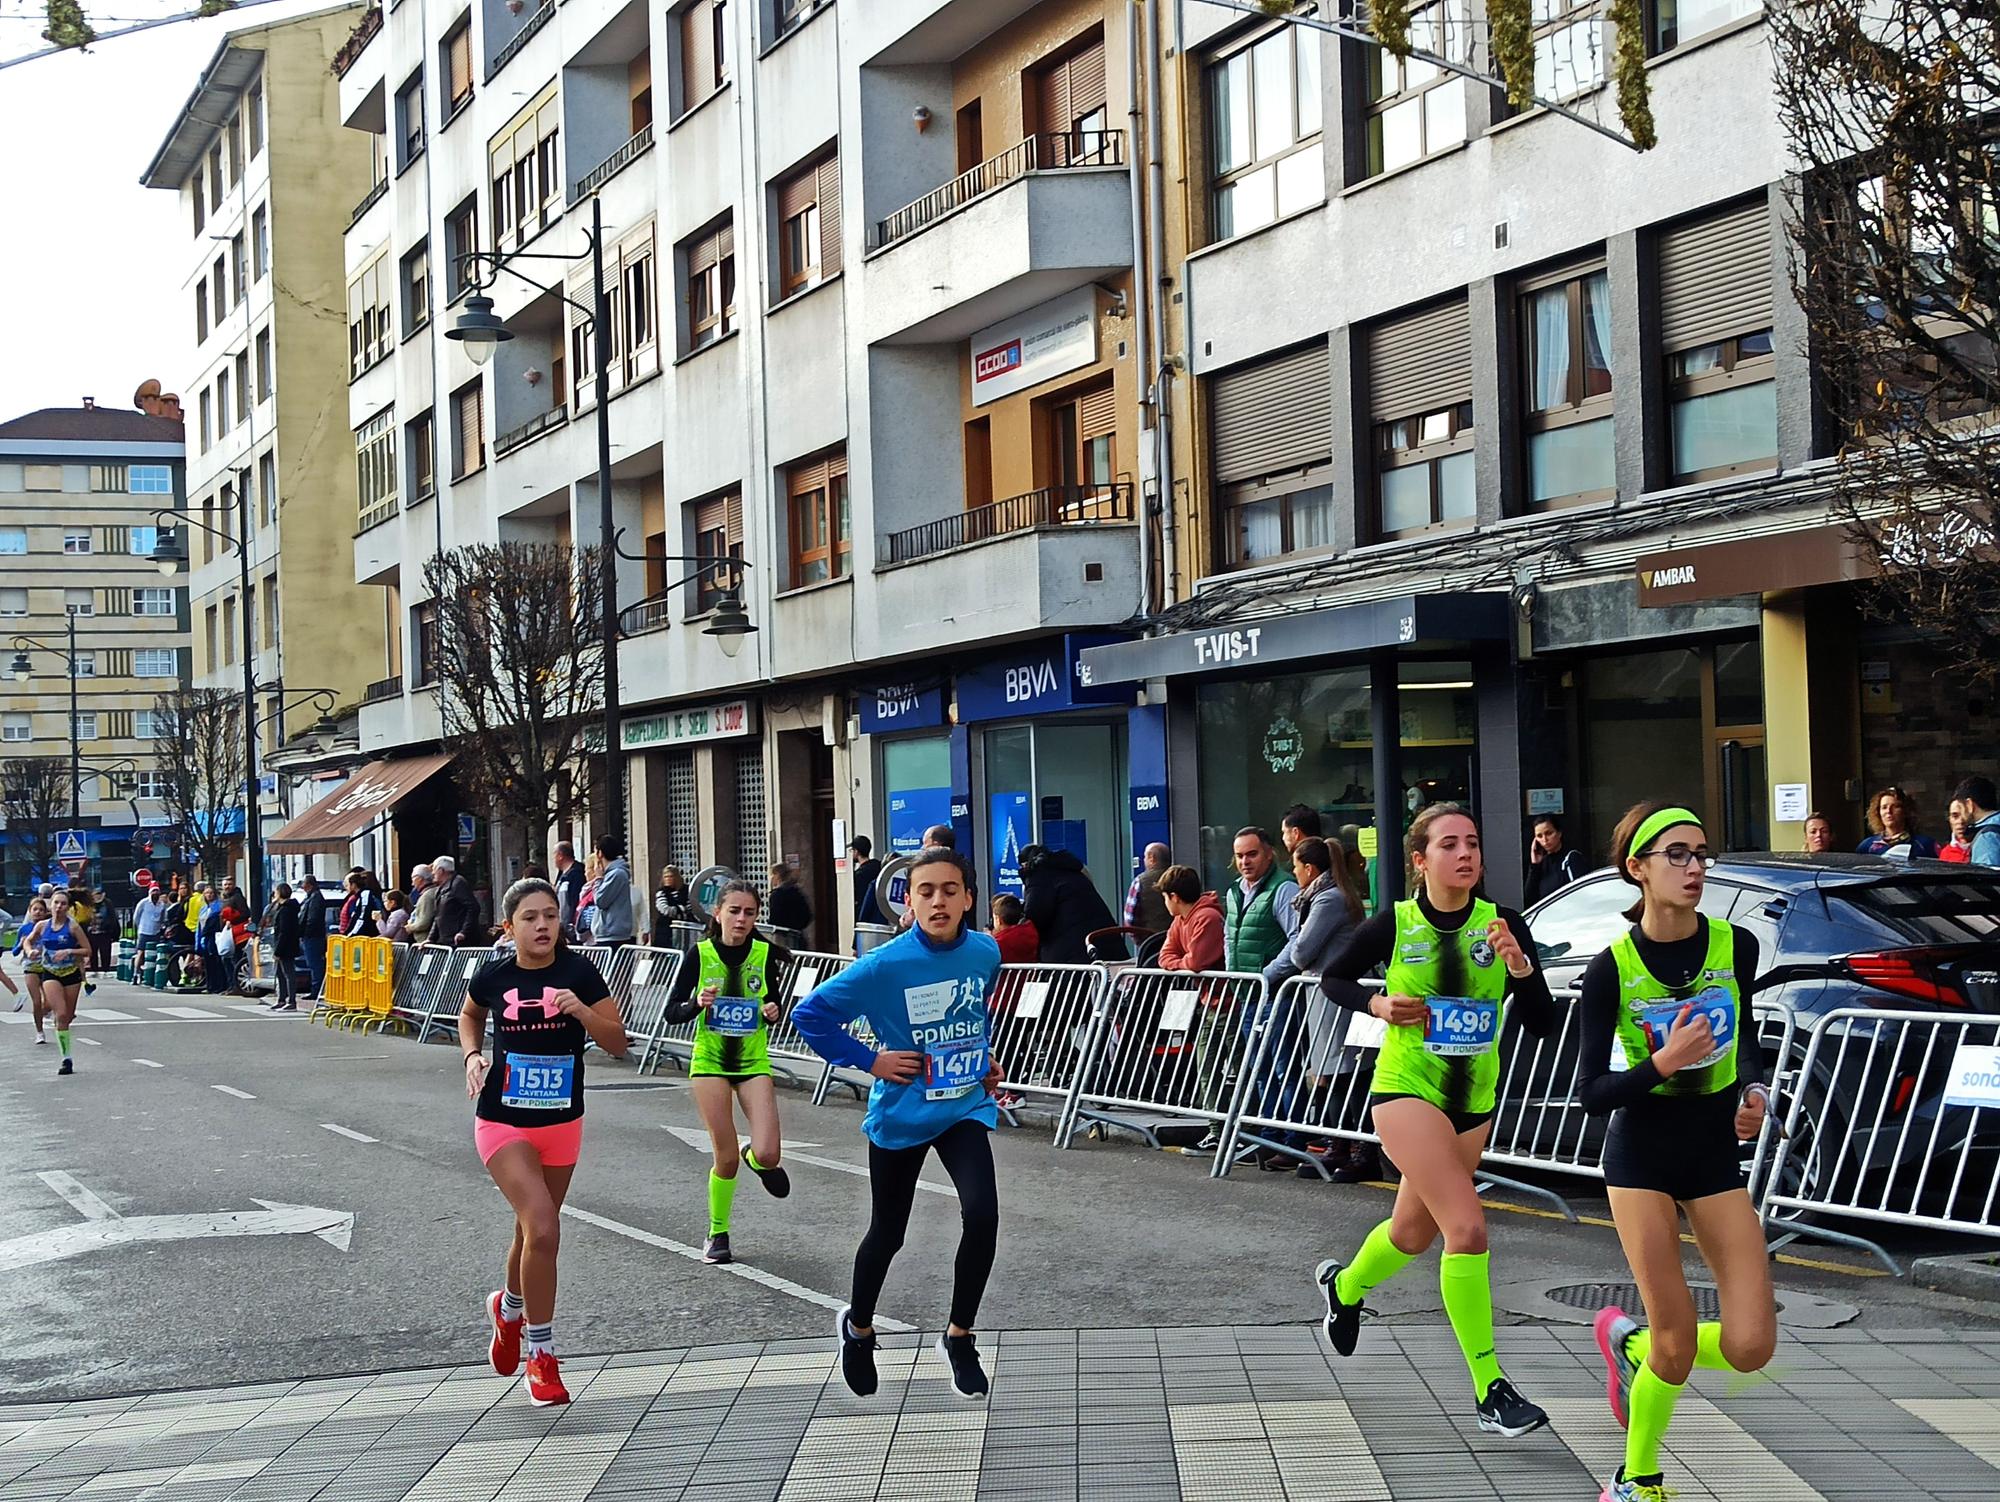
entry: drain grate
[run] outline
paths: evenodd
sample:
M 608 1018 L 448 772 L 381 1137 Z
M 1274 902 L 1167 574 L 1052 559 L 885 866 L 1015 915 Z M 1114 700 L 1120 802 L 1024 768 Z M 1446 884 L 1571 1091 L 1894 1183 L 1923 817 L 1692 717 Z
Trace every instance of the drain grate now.
M 1616 1305 L 1643 1321 L 1643 1302 L 1634 1283 L 1609 1281 L 1559 1285 L 1545 1289 L 1546 1299 L 1566 1307 L 1594 1311 L 1607 1305 Z M 1697 1318 L 1702 1321 L 1720 1319 L 1719 1293 L 1713 1286 L 1693 1285 L 1691 1290 Z

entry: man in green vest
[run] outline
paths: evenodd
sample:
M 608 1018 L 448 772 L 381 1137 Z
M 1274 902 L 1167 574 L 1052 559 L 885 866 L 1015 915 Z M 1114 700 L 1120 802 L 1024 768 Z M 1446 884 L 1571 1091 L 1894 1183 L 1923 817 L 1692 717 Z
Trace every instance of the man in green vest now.
M 1297 883 L 1278 869 L 1273 844 L 1263 829 L 1253 826 L 1238 830 L 1232 848 L 1239 880 L 1228 887 L 1225 897 L 1225 963 L 1230 972 L 1259 973 L 1280 954 L 1299 924 L 1295 901 L 1300 892 Z
M 1231 972 L 1258 974 L 1281 953 L 1300 922 L 1295 902 L 1300 888 L 1278 865 L 1272 839 L 1262 827 L 1248 826 L 1237 831 L 1232 848 L 1238 880 L 1229 884 L 1224 895 L 1225 968 Z M 1210 1082 L 1211 1036 L 1205 1033 L 1196 1044 L 1205 1083 L 1226 1092 L 1232 1085 L 1233 1068 L 1223 1070 L 1220 1079 Z M 1258 1014 L 1252 1007 L 1243 1014 L 1239 1024 L 1246 1048 Z M 1213 1150 L 1220 1142 L 1220 1131 L 1211 1131 L 1198 1146 L 1198 1150 Z

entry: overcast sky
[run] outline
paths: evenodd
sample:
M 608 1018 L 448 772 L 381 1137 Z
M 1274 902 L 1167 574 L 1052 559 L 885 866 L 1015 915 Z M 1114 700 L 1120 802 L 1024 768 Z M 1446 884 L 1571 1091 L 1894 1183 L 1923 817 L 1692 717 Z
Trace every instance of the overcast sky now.
M 140 175 L 223 37 L 232 29 L 322 7 L 326 0 L 280 0 L 241 13 L 159 27 L 96 44 L 86 53 L 63 53 L 0 69 L 0 138 L 15 143 L 0 163 L 0 178 L 10 210 L 0 244 L 0 287 L 5 287 L 8 359 L 0 364 L 0 421 L 46 406 L 75 406 L 87 394 L 107 406 L 129 407 L 132 391 L 148 376 L 177 392 L 193 364 L 191 308 L 179 294 L 180 270 L 187 254 L 188 225 L 175 193 L 139 187 Z M 41 0 L 0 0 L 0 63 L 37 50 L 45 20 Z M 187 0 L 84 0 L 97 31 L 190 9 Z

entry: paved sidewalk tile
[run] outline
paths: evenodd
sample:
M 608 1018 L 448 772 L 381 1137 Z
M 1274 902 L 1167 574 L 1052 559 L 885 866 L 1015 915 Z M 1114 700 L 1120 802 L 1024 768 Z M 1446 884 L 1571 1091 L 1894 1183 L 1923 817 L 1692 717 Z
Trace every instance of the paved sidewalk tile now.
M 986 1404 L 960 1401 L 924 1335 L 884 1338 L 881 1393 L 864 1402 L 841 1386 L 830 1350 L 799 1341 L 573 1358 L 564 1369 L 576 1402 L 566 1409 L 533 1409 L 516 1382 L 470 1367 L 0 1408 L 0 1502 L 711 1502 L 1439 1502 L 1592 1497 L 1623 1454 L 1588 1330 L 1516 1326 L 1501 1333 L 1512 1377 L 1551 1414 L 1550 1429 L 1508 1442 L 1478 1432 L 1463 1363 L 1446 1328 L 1371 1328 L 1353 1359 L 1333 1357 L 1314 1325 L 1204 1329 L 998 1332 L 982 1339 L 994 1391 Z M 1767 1375 L 1718 1381 L 1698 1373 L 1664 1447 L 1668 1485 L 1690 1501 L 1754 1497 L 1760 1502 L 1954 1501 L 2000 1496 L 2000 1399 L 1990 1336 L 1848 1329 L 1785 1339 Z

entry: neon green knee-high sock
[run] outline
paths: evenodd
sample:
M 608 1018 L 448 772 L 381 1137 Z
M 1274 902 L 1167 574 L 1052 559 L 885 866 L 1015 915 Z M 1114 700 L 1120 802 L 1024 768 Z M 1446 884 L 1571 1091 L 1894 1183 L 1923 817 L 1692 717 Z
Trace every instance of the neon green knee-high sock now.
M 724 1178 L 711 1170 L 708 1183 L 709 1199 L 709 1232 L 710 1236 L 727 1234 L 730 1226 L 730 1214 L 736 1188 L 735 1176 Z
M 1370 1231 L 1351 1261 L 1335 1277 L 1335 1291 L 1342 1303 L 1353 1304 L 1361 1302 L 1369 1291 L 1388 1280 L 1414 1260 L 1414 1254 L 1405 1252 L 1395 1246 L 1390 1236 L 1390 1221 L 1384 1220 Z
M 1490 1253 L 1444 1254 L 1440 1266 L 1440 1286 L 1446 1311 L 1468 1365 L 1477 1397 L 1483 1401 L 1491 1384 L 1503 1374 L 1494 1351 L 1494 1334 L 1490 1279 Z
M 1660 1474 L 1659 1448 L 1685 1384 L 1668 1383 L 1648 1365 L 1642 1363 L 1632 1383 L 1627 1401 L 1628 1423 L 1624 1476 L 1628 1479 Z
M 1709 1321 L 1697 1324 L 1697 1352 L 1695 1365 L 1700 1368 L 1729 1371 L 1736 1370 L 1721 1352 L 1722 1327 L 1719 1322 Z M 1650 1329 L 1641 1329 L 1627 1339 L 1626 1353 L 1635 1363 L 1644 1366 L 1651 1348 Z
M 71 1054 L 71 1030 L 59 1028 L 56 1034 L 61 1056 L 67 1059 Z

